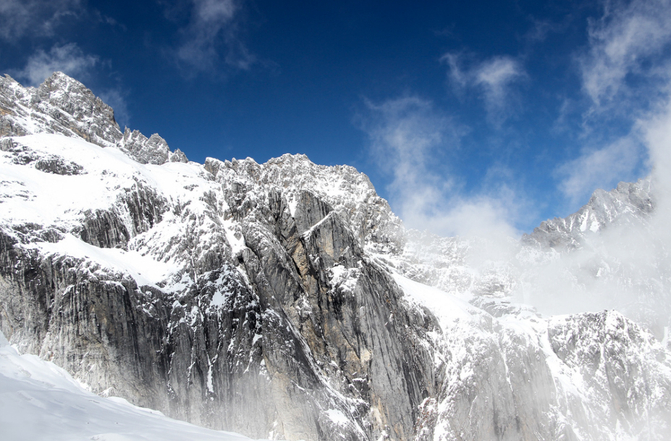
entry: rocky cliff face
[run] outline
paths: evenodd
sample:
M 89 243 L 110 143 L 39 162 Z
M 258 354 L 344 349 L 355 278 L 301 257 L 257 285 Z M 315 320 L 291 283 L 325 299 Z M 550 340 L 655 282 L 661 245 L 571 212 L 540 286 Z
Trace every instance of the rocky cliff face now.
M 0 85 L 2 139 L 0 143 L 0 329 L 19 349 L 56 362 L 98 393 L 123 396 L 131 401 L 198 424 L 274 439 L 356 440 L 607 439 L 626 436 L 665 440 L 671 431 L 671 353 L 644 329 L 614 311 L 544 319 L 531 308 L 510 302 L 511 291 L 519 284 L 514 268 L 496 263 L 470 272 L 468 253 L 479 245 L 456 238 L 435 240 L 427 255 L 420 233 L 407 232 L 365 176 L 350 167 L 322 167 L 301 156 L 286 155 L 260 165 L 250 159 L 193 163 L 170 149 L 162 138 L 118 129 L 111 110 L 80 84 L 59 73 L 37 89 L 25 89 L 7 77 Z

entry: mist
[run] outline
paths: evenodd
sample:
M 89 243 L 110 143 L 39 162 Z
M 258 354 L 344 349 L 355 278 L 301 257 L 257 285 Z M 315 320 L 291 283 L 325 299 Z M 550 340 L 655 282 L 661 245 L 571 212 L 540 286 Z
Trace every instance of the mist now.
M 648 186 L 653 209 L 648 216 L 626 212 L 597 233 L 586 232 L 578 249 L 548 253 L 543 262 L 520 271 L 520 283 L 514 293 L 515 299 L 533 305 L 546 314 L 557 314 L 614 309 L 648 326 L 658 338 L 662 338 L 671 324 L 671 233 L 669 223 L 671 216 L 671 97 L 667 92 L 661 101 L 649 100 L 647 109 L 633 122 L 631 131 L 622 142 L 638 143 L 646 153 L 651 171 L 640 183 L 643 187 Z M 671 83 L 667 69 L 665 84 L 658 88 L 663 91 L 669 91 Z
M 536 217 L 538 200 L 529 200 L 514 178 L 497 172 L 492 164 L 480 184 L 465 191 L 464 176 L 450 166 L 450 153 L 458 149 L 470 128 L 461 124 L 458 117 L 437 107 L 432 100 L 410 95 L 375 103 L 366 101 L 366 116 L 360 125 L 369 137 L 371 154 L 381 169 L 391 177 L 387 191 L 392 208 L 409 229 L 425 231 L 450 240 L 438 246 L 436 237 L 420 236 L 426 242 L 412 247 L 415 257 L 426 262 L 440 260 L 444 274 L 433 281 L 447 292 L 476 295 L 478 290 L 533 306 L 545 316 L 614 309 L 649 327 L 660 340 L 671 324 L 671 172 L 671 54 L 671 28 L 665 19 L 671 11 L 670 3 L 634 1 L 605 7 L 602 18 L 588 23 L 588 45 L 576 51 L 583 103 L 580 139 L 585 143 L 579 154 L 556 166 L 556 191 L 563 195 L 569 206 L 580 207 L 595 190 L 610 192 L 617 181 L 642 179 L 637 189 L 650 198 L 653 209 L 644 213 L 626 207 L 626 197 L 612 193 L 623 212 L 603 214 L 609 220 L 596 228 L 584 228 L 574 234 L 577 242 L 571 246 L 544 246 L 527 239 L 516 226 Z M 506 94 L 498 95 L 497 108 L 502 112 L 507 108 Z M 461 71 L 453 61 L 449 71 L 453 83 Z M 618 138 L 609 136 L 615 123 L 623 134 Z M 524 67 L 516 61 L 516 69 L 524 73 Z M 482 290 L 483 285 L 500 288 Z M 507 119 L 499 118 L 499 127 Z

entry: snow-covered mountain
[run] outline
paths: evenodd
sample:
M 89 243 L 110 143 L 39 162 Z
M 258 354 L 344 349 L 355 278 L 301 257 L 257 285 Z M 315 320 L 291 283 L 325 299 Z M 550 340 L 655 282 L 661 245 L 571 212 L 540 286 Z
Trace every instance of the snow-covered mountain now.
M 595 191 L 588 203 L 575 213 L 565 218 L 557 218 L 545 221 L 529 235 L 522 238 L 526 242 L 531 243 L 535 242 L 545 247 L 552 248 L 573 249 L 581 247 L 589 236 L 598 233 L 607 228 L 616 228 L 624 225 L 638 227 L 647 220 L 649 216 L 654 210 L 655 205 L 652 196 L 650 178 L 634 183 L 620 183 L 617 188 L 609 192 L 599 189 Z
M 588 206 L 566 220 L 549 221 L 521 241 L 492 242 L 484 239 L 441 238 L 405 229 L 365 176 L 349 166 L 326 167 L 313 164 L 304 156 L 285 155 L 261 165 L 251 159 L 224 161 L 208 158 L 204 164 L 189 162 L 181 152 L 171 152 L 163 138 L 118 129 L 112 110 L 78 82 L 58 72 L 37 88 L 24 88 L 7 76 L 0 80 L 0 329 L 18 350 L 54 362 L 101 396 L 120 396 L 135 404 L 207 427 L 238 432 L 256 438 L 284 439 L 561 440 L 668 439 L 671 435 L 671 351 L 645 327 L 614 310 L 547 317 L 519 301 L 541 297 L 548 274 L 568 282 L 552 286 L 589 290 L 582 273 L 593 259 L 574 258 L 619 224 L 644 223 L 655 207 L 648 181 L 624 185 L 612 193 L 597 193 Z M 651 282 L 642 274 L 626 279 L 636 268 L 613 254 L 600 247 L 613 282 L 660 283 L 659 295 L 666 295 L 666 268 L 660 268 Z

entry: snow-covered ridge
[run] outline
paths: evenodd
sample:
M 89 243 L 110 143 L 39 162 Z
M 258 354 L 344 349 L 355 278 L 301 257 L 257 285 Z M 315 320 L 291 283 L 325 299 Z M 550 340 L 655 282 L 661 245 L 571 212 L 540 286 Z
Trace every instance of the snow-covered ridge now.
M 651 179 L 647 178 L 634 183 L 621 182 L 616 188 L 608 192 L 601 189 L 596 190 L 587 204 L 576 212 L 564 218 L 557 218 L 545 221 L 530 234 L 525 236 L 522 240 L 528 243 L 538 243 L 546 247 L 573 248 L 580 247 L 585 236 L 601 231 L 611 225 L 630 225 L 634 227 L 639 226 L 647 220 L 654 209 L 655 204 L 651 189 Z
M 125 152 L 131 157 L 141 163 L 161 164 L 168 161 L 187 162 L 186 156 L 180 151 L 171 152 L 165 140 L 155 133 L 149 139 L 137 131 L 130 131 L 127 127 L 123 133 L 114 118 L 114 110 L 81 83 L 60 72 L 56 72 L 37 88 L 24 87 L 7 75 L 0 77 L 0 136 L 19 136 L 43 133 L 57 133 L 70 137 L 79 138 L 103 147 L 115 147 Z
M 0 184 L 0 200 L 3 210 L 0 226 L 6 234 L 49 253 L 61 252 L 82 257 L 87 256 L 109 267 L 116 267 L 114 253 L 125 255 L 124 259 L 131 259 L 130 254 L 147 253 L 146 250 L 134 250 L 133 239 L 165 217 L 166 221 L 163 225 L 168 226 L 171 214 L 163 208 L 171 201 L 186 201 L 192 198 L 191 186 L 213 187 L 204 177 L 204 171 L 197 164 L 171 163 L 160 166 L 138 163 L 116 148 L 101 148 L 85 141 L 56 134 L 39 134 L 4 139 L 0 153 L 0 173 L 3 178 Z M 115 231 L 108 231 L 109 236 L 105 238 L 87 237 L 87 225 L 109 212 L 114 214 L 121 237 L 112 237 Z M 129 197 L 142 205 L 142 197 L 150 197 L 152 206 L 144 206 L 139 209 L 154 218 L 150 225 L 142 225 L 146 220 L 135 219 L 126 202 Z M 45 162 L 61 165 L 50 169 L 39 166 Z M 51 231 L 53 238 L 45 241 L 43 231 Z M 142 267 L 161 265 L 161 261 L 151 264 L 147 261 Z M 31 226 L 21 235 L 21 225 Z

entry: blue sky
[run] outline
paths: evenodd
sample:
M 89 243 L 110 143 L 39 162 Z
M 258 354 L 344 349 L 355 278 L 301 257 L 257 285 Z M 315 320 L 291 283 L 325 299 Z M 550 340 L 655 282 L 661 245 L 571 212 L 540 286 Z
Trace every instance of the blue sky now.
M 671 79 L 671 4 L 668 0 L 600 1 L 479 1 L 469 2 L 349 1 L 327 2 L 248 0 L 106 1 L 64 0 L 0 0 L 0 69 L 25 85 L 37 85 L 54 70 L 61 70 L 83 82 L 115 108 L 118 122 L 147 134 L 160 133 L 173 149 L 182 149 L 191 160 L 202 162 L 209 156 L 221 159 L 252 157 L 260 163 L 285 153 L 304 153 L 319 165 L 351 164 L 367 174 L 379 192 L 408 225 L 445 234 L 467 234 L 479 230 L 516 234 L 529 231 L 544 219 L 569 214 L 587 202 L 592 191 L 647 176 L 651 167 L 643 128 L 668 102 Z

